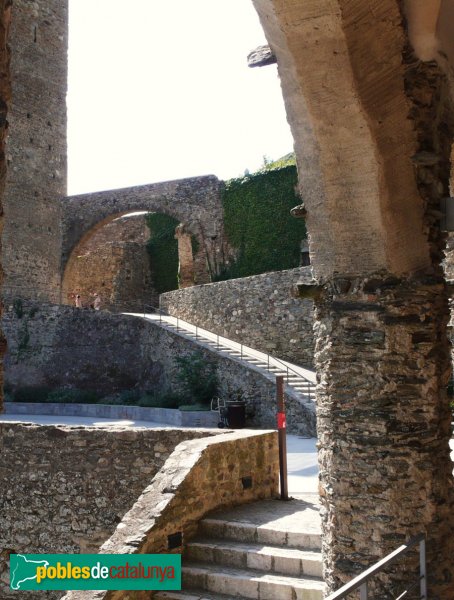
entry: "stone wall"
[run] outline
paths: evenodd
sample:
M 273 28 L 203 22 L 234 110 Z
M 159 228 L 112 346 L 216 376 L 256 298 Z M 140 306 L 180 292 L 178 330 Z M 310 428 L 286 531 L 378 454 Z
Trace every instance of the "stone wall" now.
M 3 199 L 6 176 L 6 167 L 5 142 L 7 134 L 8 124 L 7 118 L 11 96 L 10 75 L 10 50 L 8 44 L 9 31 L 11 16 L 11 0 L 0 0 L 0 229 L 4 231 L 3 206 Z M 2 331 L 0 331 L 0 411 L 2 410 L 3 398 L 3 358 L 6 351 L 6 341 Z M 1 263 L 0 266 L 0 284 L 3 284 L 3 271 Z M 0 316 L 4 308 L 0 302 Z M 2 263 L 5 258 L 2 256 Z
M 139 553 L 168 553 L 168 535 L 179 532 L 183 533 L 183 546 L 174 551 L 181 553 L 184 545 L 196 532 L 198 521 L 211 511 L 261 499 L 277 497 L 278 491 L 278 478 L 279 470 L 277 432 L 265 432 L 257 434 L 249 432 L 238 432 L 218 436 L 214 438 L 184 442 L 177 447 L 162 469 L 134 506 L 125 516 L 114 534 L 101 548 L 102 553 L 122 554 Z M 89 592 L 69 592 L 64 600 L 126 600 L 132 597 L 128 592 Z M 149 592 L 138 592 L 134 594 L 135 600 L 148 600 L 153 594 Z M 252 477 L 252 486 L 246 489 L 242 480 L 246 477 Z
M 8 173 L 4 200 L 5 224 L 3 235 L 3 262 L 6 278 L 4 293 L 7 297 L 22 296 L 57 301 L 60 282 L 59 269 L 61 251 L 59 198 L 66 194 L 66 105 L 67 79 L 67 0 L 48 0 L 44 1 L 14 0 L 10 37 L 11 57 L 12 101 L 8 117 L 9 127 L 7 150 Z
M 72 387 L 93 391 L 101 396 L 132 389 L 142 392 L 149 390 L 180 390 L 177 378 L 179 368 L 175 360 L 179 356 L 189 356 L 198 351 L 202 352 L 206 360 L 215 362 L 220 383 L 220 393 L 223 397 L 240 396 L 248 403 L 252 426 L 274 428 L 276 411 L 274 376 L 255 367 L 216 351 L 184 334 L 162 328 L 158 324 L 142 318 L 59 306 L 40 306 L 36 308 L 25 306 L 21 318 L 12 307 L 4 317 L 3 326 L 9 344 L 5 364 L 6 383 L 11 390 L 28 386 L 53 388 Z M 315 408 L 313 402 L 301 403 L 293 393 L 287 392 L 288 427 L 292 432 L 307 435 L 315 435 Z
M 18 593 L 9 591 L 9 575 L 8 560 L 10 552 L 33 553 L 96 553 L 99 547 L 113 532 L 125 514 L 130 509 L 180 441 L 211 435 L 207 430 L 117 429 L 28 425 L 2 423 L 0 427 L 0 449 L 3 465 L 0 471 L 0 494 L 1 516 L 0 539 L 0 596 L 3 600 L 18 598 Z M 27 592 L 27 598 L 59 598 L 62 594 L 58 592 L 37 593 Z
M 305 267 L 205 285 L 167 293 L 160 296 L 160 306 L 171 315 L 176 316 L 218 334 L 251 347 L 302 366 L 310 367 L 313 363 L 314 342 L 313 333 L 313 300 L 296 298 L 293 291 L 294 286 L 299 282 L 309 283 L 312 279 L 310 267 Z

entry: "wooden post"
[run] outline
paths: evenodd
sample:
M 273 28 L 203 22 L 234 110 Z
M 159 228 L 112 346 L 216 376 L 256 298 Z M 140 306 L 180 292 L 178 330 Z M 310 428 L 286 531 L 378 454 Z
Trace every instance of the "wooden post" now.
M 288 493 L 287 464 L 286 430 L 285 402 L 284 397 L 284 376 L 278 375 L 276 378 L 276 395 L 278 407 L 277 419 L 279 446 L 280 483 L 280 496 L 281 500 L 289 500 Z

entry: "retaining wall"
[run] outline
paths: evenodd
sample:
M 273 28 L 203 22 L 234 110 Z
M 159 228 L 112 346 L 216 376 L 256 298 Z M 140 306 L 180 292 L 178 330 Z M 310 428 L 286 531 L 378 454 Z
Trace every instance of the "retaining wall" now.
M 201 342 L 197 343 L 185 334 L 167 330 L 154 323 L 142 318 L 99 311 L 82 310 L 66 306 L 40 305 L 36 307 L 24 307 L 21 317 L 13 310 L 9 310 L 3 320 L 3 326 L 8 342 L 8 351 L 5 361 L 5 377 L 8 387 L 13 390 L 25 386 L 48 387 L 53 389 L 73 387 L 96 392 L 102 396 L 130 389 L 139 391 L 179 389 L 177 357 L 202 352 L 204 359 L 215 363 L 220 384 L 219 394 L 224 397 L 240 397 L 247 402 L 250 418 L 248 426 L 274 429 L 276 422 L 275 378 L 269 373 L 218 352 Z M 286 390 L 289 432 L 304 435 L 315 435 L 315 407 L 313 402 L 301 403 L 292 391 Z
M 195 534 L 199 520 L 211 511 L 261 499 L 277 497 L 278 491 L 278 481 L 279 469 L 277 432 L 237 432 L 182 443 L 176 448 L 152 483 L 125 516 L 113 535 L 101 548 L 102 553 L 122 554 L 143 553 L 168 553 L 168 535 L 182 532 L 183 545 L 173 551 L 181 553 L 187 540 Z M 69 592 L 64 600 L 126 600 L 132 596 L 127 592 Z M 150 592 L 139 592 L 133 597 L 142 598 L 151 598 Z M 248 487 L 243 486 L 243 478 L 251 478 L 252 485 Z
M 76 427 L 47 426 L 2 423 L 0 427 L 0 450 L 3 465 L 0 469 L 0 596 L 3 600 L 20 598 L 22 594 L 9 590 L 9 553 L 93 553 L 114 532 L 115 528 L 156 474 L 180 441 L 211 435 L 208 431 L 165 429 L 111 429 Z M 60 598 L 61 592 L 27 592 L 26 598 Z
M 313 300 L 295 297 L 294 286 L 299 282 L 310 283 L 312 279 L 311 268 L 305 267 L 193 287 L 166 293 L 160 296 L 160 305 L 168 314 L 179 317 L 186 321 L 233 340 L 301 366 L 311 367 L 313 363 L 314 347 L 313 324 Z

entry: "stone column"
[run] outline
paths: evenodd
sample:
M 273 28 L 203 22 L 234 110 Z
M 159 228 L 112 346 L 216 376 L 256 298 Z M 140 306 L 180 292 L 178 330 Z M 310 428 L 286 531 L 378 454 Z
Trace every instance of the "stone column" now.
M 0 231 L 3 231 L 3 211 L 2 202 L 4 193 L 6 174 L 5 143 L 8 125 L 7 118 L 8 109 L 11 97 L 10 74 L 10 52 L 8 44 L 12 0 L 0 0 Z M 0 330 L 0 413 L 3 408 L 3 358 L 6 351 L 6 339 Z M 0 285 L 3 285 L 3 271 L 0 264 Z M 0 303 L 0 317 L 3 311 Z M 0 242 L 0 251 L 1 249 L 1 240 Z
M 10 41 L 11 58 L 12 100 L 8 118 L 10 124 L 6 151 L 9 165 L 4 198 L 5 222 L 3 233 L 3 263 L 5 274 L 4 296 L 10 303 L 15 298 L 29 299 L 58 302 L 60 298 L 60 261 L 61 249 L 60 198 L 66 195 L 66 125 L 68 6 L 67 0 L 48 0 L 44 1 L 13 0 Z
M 451 417 L 446 392 L 450 372 L 449 345 L 445 330 L 449 315 L 446 289 L 443 280 L 431 277 L 408 280 L 380 274 L 373 277 L 334 279 L 324 287 L 316 303 L 316 361 L 319 378 L 317 405 L 321 497 L 322 503 L 324 573 L 330 590 L 334 590 L 413 536 L 424 531 L 428 537 L 429 598 L 447 600 L 454 598 L 454 501 L 452 471 L 448 444 L 451 431 Z M 395 598 L 402 590 L 404 563 L 380 578 L 379 599 Z
M 194 270 L 194 261 L 192 247 L 191 234 L 187 232 L 184 223 L 177 226 L 175 233 L 175 237 L 178 241 L 178 248 L 179 268 L 178 272 L 179 280 L 179 289 L 193 286 L 195 277 Z

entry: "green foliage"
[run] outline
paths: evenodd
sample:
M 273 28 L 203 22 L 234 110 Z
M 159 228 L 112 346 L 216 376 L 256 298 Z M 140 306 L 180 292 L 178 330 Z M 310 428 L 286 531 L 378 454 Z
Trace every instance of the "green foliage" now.
M 98 395 L 92 391 L 75 388 L 61 388 L 53 391 L 49 393 L 46 402 L 53 403 L 69 403 L 92 404 L 98 402 Z
M 223 198 L 225 231 L 230 242 L 237 250 L 237 260 L 223 269 L 217 280 L 241 277 L 297 267 L 300 263 L 300 242 L 307 237 L 304 221 L 290 216 L 290 209 L 302 202 L 297 193 L 297 168 L 291 164 L 283 168 L 275 167 L 275 163 L 267 163 L 262 170 L 252 175 L 226 182 Z
M 115 403 L 119 405 L 137 405 L 140 398 L 142 394 L 137 390 L 124 390 L 118 394 L 118 395 L 115 399 Z
M 205 411 L 209 411 L 210 409 L 210 405 L 206 404 L 196 403 L 197 404 L 189 405 L 180 405 L 179 408 L 182 411 L 186 412 Z
M 145 407 L 168 408 L 173 409 L 178 408 L 182 401 L 183 401 L 181 395 L 172 392 L 166 391 L 152 391 L 154 392 L 149 392 L 144 396 L 142 396 L 138 402 L 139 406 Z
M 200 244 L 198 239 L 195 235 L 191 235 L 191 245 L 192 249 L 193 257 L 195 257 L 200 247 Z
M 269 157 L 264 156 L 263 165 L 259 172 L 263 172 L 267 171 L 280 169 L 284 168 L 288 166 L 296 166 L 296 157 L 294 151 L 274 161 L 267 158 Z
M 43 386 L 23 386 L 25 387 L 18 388 L 11 392 L 12 402 L 31 402 L 35 403 L 46 402 L 49 395 L 51 391 L 50 388 Z
M 158 294 L 174 290 L 178 288 L 178 243 L 175 237 L 175 229 L 179 223 L 177 220 L 167 215 L 159 213 L 149 213 L 146 217 L 146 223 L 150 230 L 150 238 L 147 244 L 147 249 L 151 259 L 151 266 L 153 277 L 154 286 Z
M 18 332 L 18 352 L 19 356 L 23 351 L 25 351 L 28 345 L 30 339 L 30 335 L 28 327 L 28 320 L 24 320 Z
M 217 395 L 218 386 L 217 367 L 215 362 L 206 359 L 202 352 L 196 352 L 190 355 L 176 358 L 176 362 L 179 368 L 177 375 L 177 379 L 185 396 L 185 404 L 206 404 L 210 403 L 211 399 Z

